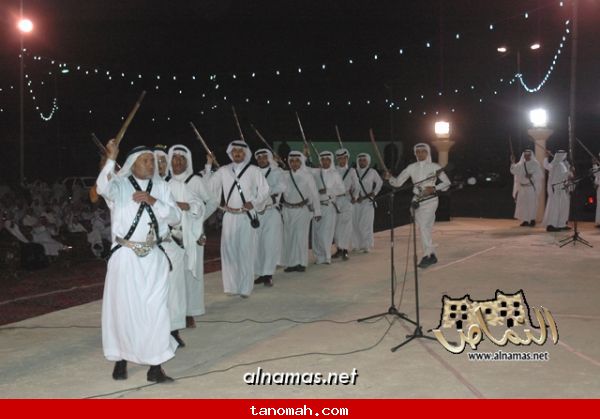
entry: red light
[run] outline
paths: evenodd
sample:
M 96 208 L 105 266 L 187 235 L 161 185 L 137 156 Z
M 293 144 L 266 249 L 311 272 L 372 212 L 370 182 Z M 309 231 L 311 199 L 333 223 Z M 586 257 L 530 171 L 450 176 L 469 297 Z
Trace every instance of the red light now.
M 594 204 L 595 200 L 596 199 L 592 196 L 589 196 L 587 199 L 588 204 Z

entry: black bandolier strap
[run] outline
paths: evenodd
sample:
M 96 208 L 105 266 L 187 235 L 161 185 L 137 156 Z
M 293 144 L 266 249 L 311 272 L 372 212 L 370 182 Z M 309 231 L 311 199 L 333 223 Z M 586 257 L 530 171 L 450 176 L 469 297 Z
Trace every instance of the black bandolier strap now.
M 196 176 L 197 174 L 192 173 L 192 174 L 188 176 L 184 182 L 186 184 L 188 184 L 194 176 Z M 202 177 L 202 176 L 198 174 L 199 175 L 198 176 Z
M 302 200 L 302 202 L 306 202 L 306 200 L 303 195 L 298 186 L 293 175 L 293 171 L 291 170 L 290 169 L 289 173 L 293 184 L 295 188 L 300 196 Z M 284 200 L 285 202 L 285 199 Z
M 161 239 L 159 235 L 159 231 L 158 222 L 151 206 L 144 202 L 141 202 L 131 227 L 123 239 L 129 240 L 135 231 L 138 225 L 144 210 L 146 210 L 151 220 L 152 227 L 154 230 L 157 241 L 157 245 L 167 258 L 169 265 L 169 271 L 172 271 L 172 264 L 170 259 L 161 244 Z M 128 179 L 136 191 L 141 191 L 141 188 L 133 176 L 131 174 Z M 107 262 L 115 252 L 123 246 L 118 244 L 112 248 L 107 258 Z M 151 178 L 145 192 L 150 194 L 153 184 Z
M 346 180 L 345 179 L 349 173 L 351 169 L 351 167 L 348 167 L 348 168 L 344 174 L 342 178 L 342 180 Z
M 367 198 L 372 202 L 374 207 L 377 205 L 372 197 L 369 197 L 369 193 L 367 193 L 366 189 L 363 183 L 363 180 L 368 173 L 371 168 L 369 167 L 362 176 L 357 176 L 362 190 Z
M 247 201 L 245 199 L 241 186 L 238 181 L 243 175 L 250 166 L 252 164 L 248 163 L 241 171 L 239 175 L 237 175 L 237 179 L 235 178 L 234 177 L 234 182 L 231 187 L 228 194 L 227 198 L 224 204 L 228 206 L 228 202 L 233 192 L 234 188 L 236 188 L 237 187 L 239 194 L 243 204 L 245 205 Z M 250 213 L 248 210 L 246 213 L 252 224 L 254 218 Z M 234 174 L 235 176 L 235 171 Z

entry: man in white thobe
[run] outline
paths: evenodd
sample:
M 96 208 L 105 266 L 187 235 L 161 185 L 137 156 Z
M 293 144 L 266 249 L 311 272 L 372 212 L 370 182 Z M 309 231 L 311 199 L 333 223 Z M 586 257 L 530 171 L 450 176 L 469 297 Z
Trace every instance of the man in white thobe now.
M 111 210 L 111 225 L 113 242 L 107 268 L 102 310 L 102 336 L 104 355 L 108 360 L 116 362 L 112 377 L 117 380 L 127 378 L 127 361 L 151 366 L 147 374 L 148 381 L 161 383 L 172 381 L 161 368 L 161 364 L 172 358 L 177 347 L 177 343 L 170 334 L 170 322 L 167 304 L 168 294 L 168 277 L 170 262 L 161 244 L 162 239 L 168 236 L 168 225 L 179 223 L 181 213 L 171 195 L 168 185 L 162 181 L 155 170 L 155 160 L 152 148 L 138 147 L 132 150 L 117 175 L 113 172 L 119 148 L 113 139 L 107 143 L 108 159 L 97 180 L 97 191 L 107 202 Z
M 436 192 L 447 190 L 451 184 L 446 174 L 442 170 L 441 166 L 432 162 L 429 144 L 419 143 L 414 146 L 414 153 L 418 161 L 409 165 L 395 179 L 387 171 L 384 175 L 392 187 L 400 187 L 410 178 L 415 186 L 413 188 L 413 204 L 411 208 L 415 222 L 419 227 L 424 255 L 418 266 L 422 268 L 426 268 L 438 262 L 435 253 L 435 246 L 432 240 L 432 231 L 435 220 L 435 214 L 439 201 Z M 438 178 L 441 182 L 436 184 Z
M 548 152 L 543 162 L 543 166 L 548 172 L 548 178 L 547 189 L 548 197 L 544 216 L 543 220 L 543 224 L 548 232 L 553 232 L 571 229 L 567 225 L 569 215 L 570 201 L 569 185 L 567 183 L 571 176 L 570 165 L 566 159 L 567 155 L 566 151 L 558 150 L 550 163 L 548 159 L 550 153 Z
M 185 145 L 174 145 L 169 149 L 168 160 L 168 170 L 171 174 L 169 185 L 174 198 L 182 212 L 181 224 L 171 225 L 171 234 L 175 242 L 181 246 L 185 252 L 184 266 L 185 278 L 185 289 L 181 289 L 179 293 L 183 292 L 185 299 L 184 307 L 187 327 L 195 327 L 194 317 L 205 314 L 204 289 L 204 246 L 205 242 L 204 229 L 204 222 L 216 209 L 218 205 L 217 199 L 208 191 L 204 181 L 199 175 L 194 173 L 191 151 Z
M 369 154 L 365 153 L 360 153 L 357 157 L 357 177 L 359 186 L 357 198 L 354 205 L 354 215 L 353 219 L 354 227 L 354 245 L 359 251 L 367 253 L 374 247 L 373 230 L 374 217 L 376 204 L 375 197 L 382 188 L 383 182 L 377 171 L 370 167 L 371 158 Z
M 185 282 L 184 261 L 185 253 L 182 247 L 181 248 L 171 236 L 169 240 L 165 241 L 162 245 L 171 262 L 171 269 L 168 276 L 168 282 L 169 286 L 167 304 L 169 310 L 170 326 L 171 334 L 177 342 L 178 347 L 185 347 L 185 343 L 180 336 L 179 330 L 186 328 L 186 305 Z M 161 179 L 165 180 L 170 177 L 168 171 L 168 156 L 165 151 L 166 147 L 161 145 L 156 145 L 153 150 L 155 155 L 156 160 L 155 164 L 158 169 L 158 173 Z
M 321 219 L 312 223 L 312 248 L 316 264 L 331 264 L 331 252 L 337 216 L 339 211 L 337 204 L 337 199 L 345 194 L 344 184 L 341 177 L 333 165 L 333 153 L 329 151 L 324 151 L 319 154 L 321 167 L 317 168 L 308 168 L 314 178 L 318 189 L 321 208 Z
M 336 243 L 337 251 L 331 258 L 342 257 L 343 260 L 348 260 L 352 242 L 353 234 L 353 221 L 354 207 L 353 202 L 355 202 L 359 193 L 359 187 L 357 174 L 355 169 L 353 169 L 349 163 L 350 153 L 346 148 L 336 150 L 336 159 L 338 164 L 336 168 L 343 181 L 345 192 L 343 196 L 338 197 L 337 204 L 339 211 L 337 215 L 334 236 L 334 242 Z
M 224 203 L 222 207 L 224 213 L 221 237 L 221 263 L 224 292 L 229 295 L 239 295 L 244 298 L 248 298 L 252 291 L 254 283 L 254 260 L 256 253 L 256 229 L 259 223 L 255 207 L 269 197 L 269 187 L 267 181 L 258 167 L 250 164 L 251 152 L 247 144 L 242 141 L 233 141 L 228 146 L 227 153 L 233 163 L 221 167 L 211 176 L 209 181 L 210 189 L 215 196 L 222 196 Z
M 318 190 L 312 174 L 307 169 L 305 165 L 305 155 L 298 151 L 291 151 L 288 155 L 288 162 L 290 169 L 284 177 L 285 183 L 285 190 L 281 199 L 284 231 L 283 240 L 282 266 L 286 266 L 283 272 L 304 272 L 308 263 L 308 241 L 311 218 L 318 222 L 321 217 L 321 209 Z
M 542 192 L 543 184 L 543 172 L 540 164 L 533 156 L 533 151 L 527 149 L 522 154 L 518 163 L 514 163 L 514 157 L 511 157 L 511 163 L 510 171 L 514 176 L 516 199 L 516 205 L 514 217 L 523 223 L 519 225 L 524 226 L 534 227 L 536 223 L 536 218 L 538 203 L 538 195 Z
M 261 203 L 257 204 L 257 212 L 260 225 L 257 230 L 257 251 L 254 265 L 255 269 L 255 273 L 258 277 L 254 282 L 256 285 L 261 283 L 269 287 L 273 285 L 272 277 L 277 267 L 281 262 L 281 256 L 283 237 L 283 227 L 282 218 L 278 207 L 280 202 L 281 194 L 285 191 L 286 185 L 284 178 L 285 172 L 274 162 L 272 152 L 267 149 L 259 149 L 254 154 L 257 163 L 269 186 L 269 196 Z

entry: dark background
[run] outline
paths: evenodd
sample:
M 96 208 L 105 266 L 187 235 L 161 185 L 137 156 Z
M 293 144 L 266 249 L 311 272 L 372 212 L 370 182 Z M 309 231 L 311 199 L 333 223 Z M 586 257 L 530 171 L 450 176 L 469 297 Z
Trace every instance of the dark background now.
M 522 1 L 487 2 L 462 0 L 454 1 L 254 1 L 232 0 L 187 1 L 25 0 L 25 14 L 35 22 L 35 31 L 25 37 L 25 65 L 34 93 L 25 92 L 26 177 L 51 179 L 75 175 L 96 175 L 99 157 L 89 135 L 94 132 L 104 141 L 115 134 L 143 88 L 149 91 L 125 138 L 122 149 L 138 144 L 183 143 L 192 147 L 198 161 L 205 156 L 187 123 L 193 121 L 224 162 L 224 145 L 238 136 L 229 107 L 235 105 L 248 141 L 254 149 L 259 145 L 248 124 L 253 122 L 269 140 L 294 140 L 300 137 L 293 112 L 299 111 L 307 135 L 314 140 L 335 138 L 333 125 L 338 123 L 345 141 L 367 141 L 371 126 L 380 140 L 402 142 L 406 151 L 416 142 L 433 140 L 433 121 L 444 116 L 451 121 L 454 146 L 449 157 L 459 173 L 497 172 L 508 176 L 509 135 L 517 152 L 532 144 L 527 139 L 527 110 L 541 105 L 549 110 L 550 124 L 555 131 L 548 144 L 551 149 L 566 147 L 571 47 L 569 36 L 547 84 L 537 93 L 530 94 L 506 82 L 516 73 L 516 49 L 521 48 L 521 70 L 528 84 L 535 87 L 545 75 L 564 33 L 566 19 L 571 19 L 571 1 Z M 4 0 L 0 3 L 0 141 L 2 145 L 0 176 L 4 182 L 18 180 L 19 96 L 19 35 L 15 25 L 20 1 Z M 600 51 L 596 41 L 599 3 L 582 0 L 580 6 L 579 58 L 577 76 L 577 135 L 593 152 L 600 150 L 599 97 Z M 56 96 L 59 108 L 50 121 L 43 121 L 38 112 L 48 115 Z M 575 159 L 589 167 L 590 158 L 579 148 Z M 501 56 L 495 49 L 502 44 L 510 46 L 512 52 Z M 527 46 L 538 40 L 543 48 L 532 52 Z M 63 74 L 58 63 L 66 63 L 70 73 Z M 395 103 L 391 110 L 384 100 Z

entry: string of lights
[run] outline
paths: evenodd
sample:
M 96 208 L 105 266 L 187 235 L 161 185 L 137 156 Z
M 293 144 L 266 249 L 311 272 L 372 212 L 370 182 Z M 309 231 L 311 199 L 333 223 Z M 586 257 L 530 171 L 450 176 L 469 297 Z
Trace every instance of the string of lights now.
M 570 33 L 570 20 L 565 20 L 565 26 L 566 26 L 564 35 L 562 36 L 561 41 L 553 57 L 552 62 L 547 71 L 545 75 L 539 84 L 535 87 L 530 87 L 525 83 L 523 74 L 519 73 L 515 74 L 515 79 L 518 79 L 522 87 L 529 93 L 535 93 L 541 90 L 546 83 L 550 77 L 555 67 L 564 47 L 564 43 L 567 39 L 567 37 Z M 514 78 L 510 83 L 514 82 Z
M 472 84 L 467 87 L 435 92 L 423 92 L 417 95 L 382 100 L 370 98 L 357 98 L 316 100 L 291 98 L 284 100 L 266 97 L 241 97 L 235 98 L 225 95 L 216 100 L 214 92 L 208 96 L 206 88 L 200 95 L 203 103 L 202 113 L 219 109 L 219 105 L 226 103 L 258 103 L 263 105 L 304 107 L 308 108 L 316 106 L 384 106 L 397 111 L 402 110 L 409 114 L 440 114 L 439 110 L 417 112 L 415 108 L 427 98 L 435 96 L 450 96 L 468 92 L 473 95 L 476 86 Z M 126 82 L 130 87 L 138 89 L 148 79 L 152 80 L 155 91 L 163 91 L 172 87 L 180 95 L 184 94 L 184 88 L 179 82 L 201 81 L 203 78 L 196 75 L 187 76 L 173 75 L 167 76 L 156 74 L 151 76 L 140 73 L 134 74 L 132 79 L 131 73 L 119 72 L 70 64 L 36 55 L 33 60 L 39 62 L 44 61 L 58 68 L 48 71 L 48 75 L 59 75 L 66 76 L 78 73 L 87 76 L 96 76 L 105 77 L 108 81 L 119 79 Z M 501 78 L 501 85 L 490 92 L 482 92 L 478 102 L 483 103 L 487 94 L 496 96 L 504 84 L 512 85 L 518 80 L 525 91 L 532 93 L 539 92 L 549 79 L 556 66 L 569 32 L 569 20 L 565 20 L 565 34 L 542 81 L 536 87 L 530 87 L 525 83 L 523 74 L 519 73 L 506 82 Z M 208 80 L 214 90 L 225 90 L 223 86 L 228 84 L 227 80 L 238 80 L 247 74 L 239 73 L 210 74 Z M 37 103 L 37 98 L 33 90 L 33 82 L 30 76 L 26 75 L 28 89 L 35 107 L 44 121 L 49 121 L 58 109 L 58 99 L 54 96 L 51 109 L 48 115 L 44 115 Z M 298 66 L 295 72 L 288 71 L 289 74 L 305 75 L 314 68 L 307 66 Z M 337 70 L 337 64 L 324 63 L 319 66 L 320 72 Z M 367 63 L 379 62 L 385 55 L 374 52 Z M 347 66 L 354 66 L 358 61 L 354 58 L 348 58 L 346 62 Z M 281 68 L 273 71 L 275 78 L 285 75 Z M 258 77 L 255 71 L 246 75 L 252 80 Z M 398 55 L 404 55 L 407 49 L 400 47 L 397 51 Z M 15 89 L 13 85 L 8 88 L 0 88 L 0 93 Z M 496 30 L 495 24 L 490 24 L 487 30 Z M 151 117 L 153 122 L 165 118 L 159 117 Z M 520 16 L 529 19 L 529 11 Z M 424 44 L 426 48 L 431 48 L 431 41 Z M 186 91 L 192 89 L 192 93 L 199 94 L 194 89 L 187 87 Z M 454 38 L 461 39 L 461 34 L 457 33 Z M 167 120 L 171 120 L 171 116 L 166 116 Z M 45 84 L 41 80 L 40 87 Z M 171 84 L 166 88 L 166 82 Z M 0 106 L 0 112 L 5 111 Z M 454 112 L 454 107 L 448 110 Z M 92 108 L 88 114 L 93 114 Z M 559 6 L 563 7 L 562 1 Z

